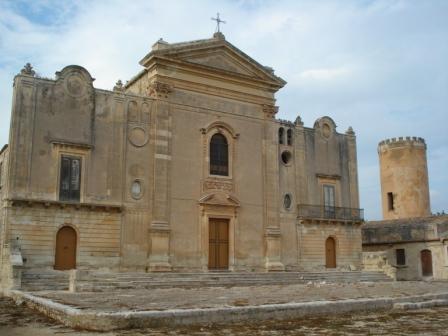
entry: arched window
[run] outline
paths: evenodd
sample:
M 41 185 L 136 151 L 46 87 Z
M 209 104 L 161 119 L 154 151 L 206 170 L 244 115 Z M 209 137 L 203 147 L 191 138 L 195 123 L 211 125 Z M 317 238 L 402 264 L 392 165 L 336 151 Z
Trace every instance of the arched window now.
M 280 129 L 279 127 L 278 134 L 278 140 L 279 144 L 284 144 L 284 129 L 282 126 Z
M 289 129 L 287 131 L 287 145 L 291 146 L 292 144 L 292 131 L 293 130 Z
M 227 140 L 225 136 L 219 133 L 212 135 L 210 143 L 210 175 L 216 175 L 227 176 L 229 175 L 228 162 L 228 144 Z

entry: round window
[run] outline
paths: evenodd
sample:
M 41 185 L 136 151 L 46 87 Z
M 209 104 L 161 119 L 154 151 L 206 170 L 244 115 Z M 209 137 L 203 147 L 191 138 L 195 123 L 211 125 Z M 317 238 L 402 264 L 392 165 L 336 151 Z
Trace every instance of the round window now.
M 290 163 L 292 158 L 292 155 L 290 151 L 283 151 L 281 155 L 281 159 L 282 161 L 285 165 Z
M 142 188 L 141 183 L 139 180 L 135 180 L 132 185 L 131 188 L 131 192 L 132 196 L 134 199 L 138 199 L 141 198 L 142 194 Z
M 287 193 L 284 197 L 284 208 L 288 210 L 291 208 L 292 200 L 291 201 L 291 196 L 288 194 Z

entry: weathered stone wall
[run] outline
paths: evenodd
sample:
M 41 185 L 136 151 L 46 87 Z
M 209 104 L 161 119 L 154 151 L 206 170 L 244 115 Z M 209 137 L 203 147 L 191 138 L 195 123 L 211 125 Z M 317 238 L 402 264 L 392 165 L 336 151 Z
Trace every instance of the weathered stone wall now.
M 336 264 L 337 268 L 345 270 L 361 269 L 362 256 L 361 239 L 361 232 L 359 224 L 349 223 L 344 224 L 326 223 L 321 222 L 317 224 L 312 224 L 306 223 L 297 225 L 298 244 L 300 248 L 299 264 L 301 269 L 310 270 L 321 270 L 325 269 L 325 242 L 328 237 L 334 238 L 336 243 Z
M 385 219 L 390 219 L 420 217 L 431 215 L 430 208 L 428 173 L 426 155 L 426 144 L 422 138 L 410 137 L 403 138 L 401 137 L 383 141 L 379 144 L 378 149 L 380 165 L 383 217 Z M 393 197 L 393 208 L 391 208 L 388 193 L 392 193 Z
M 150 168 L 151 140 L 154 132 L 151 128 L 152 99 L 128 94 L 93 89 L 91 76 L 81 67 L 71 66 L 63 69 L 54 81 L 21 74 L 16 77 L 9 150 L 11 154 L 8 179 L 9 185 L 7 198 L 11 200 L 26 200 L 40 202 L 58 202 L 60 161 L 61 155 L 72 155 L 81 157 L 81 204 L 92 204 L 96 210 L 104 213 L 88 213 L 86 218 L 81 211 L 71 213 L 69 219 L 80 224 L 74 224 L 80 235 L 86 237 L 86 249 L 80 244 L 80 267 L 99 266 L 118 268 L 121 252 L 123 263 L 134 263 L 145 269 L 147 261 L 148 224 L 150 196 L 150 178 L 153 174 Z M 5 242 L 11 240 L 23 230 L 25 249 L 23 257 L 29 259 L 28 265 L 52 265 L 54 261 L 54 235 L 69 211 L 65 209 L 57 211 L 45 208 L 37 211 L 29 212 L 26 217 L 21 216 L 22 211 L 9 210 L 7 222 L 19 224 L 47 222 L 46 232 L 40 231 L 38 225 L 11 227 L 5 236 Z M 108 206 L 113 208 L 125 206 L 130 210 L 123 215 L 109 214 Z M 131 187 L 135 181 L 139 181 L 142 191 L 136 198 L 131 195 Z M 40 235 L 53 238 L 45 247 L 40 245 Z M 39 260 L 29 256 L 29 252 L 34 254 L 33 245 L 39 250 Z M 91 236 L 91 231 L 96 225 L 95 233 Z M 31 234 L 30 230 L 35 230 L 35 234 Z M 111 225 L 111 231 L 106 230 Z
M 422 276 L 421 250 L 431 250 L 432 262 L 433 274 L 432 279 L 437 280 L 448 279 L 448 255 L 447 251 L 448 245 L 446 242 L 434 241 L 429 241 L 427 242 L 422 242 L 402 243 L 378 245 L 363 246 L 364 253 L 375 253 L 379 251 L 384 251 L 389 264 L 393 266 L 396 270 L 396 276 L 397 280 L 420 280 L 426 278 Z M 397 265 L 396 256 L 396 249 L 405 249 L 406 263 L 405 265 Z
M 56 243 L 56 236 L 58 229 L 64 226 L 69 226 L 75 229 L 78 241 L 77 250 L 77 267 L 84 269 L 92 268 L 97 269 L 118 269 L 120 261 L 120 235 L 121 213 L 107 213 L 96 210 L 87 210 L 72 208 L 62 209 L 56 206 L 47 207 L 37 205 L 31 206 L 23 205 L 10 208 L 8 215 L 10 230 L 10 239 L 21 251 L 24 262 L 24 267 L 32 267 L 53 268 L 54 262 L 54 254 Z

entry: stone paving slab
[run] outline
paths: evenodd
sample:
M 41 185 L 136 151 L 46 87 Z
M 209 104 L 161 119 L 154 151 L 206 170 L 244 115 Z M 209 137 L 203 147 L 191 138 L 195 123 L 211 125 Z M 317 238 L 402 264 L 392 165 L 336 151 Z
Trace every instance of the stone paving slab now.
M 252 306 L 275 304 L 342 300 L 351 299 L 414 296 L 412 295 L 436 294 L 448 292 L 448 282 L 376 282 L 372 283 L 311 283 L 307 285 L 298 284 L 292 285 L 277 285 L 223 288 L 225 287 L 183 289 L 181 288 L 141 290 L 119 290 L 114 292 L 70 293 L 65 291 L 37 292 L 38 296 L 49 299 L 55 302 L 90 311 L 100 311 L 104 312 L 162 310 L 175 309 L 210 308 Z
M 21 302 L 70 327 L 91 330 L 107 331 L 121 329 L 191 325 L 199 325 L 209 323 L 229 323 L 245 321 L 287 320 L 301 318 L 305 316 L 323 316 L 353 312 L 399 309 L 414 309 L 448 305 L 448 282 L 387 282 L 389 283 L 329 284 L 291 285 L 285 286 L 266 286 L 222 288 L 184 289 L 158 290 L 156 294 L 151 291 L 122 291 L 115 293 L 92 293 L 90 298 L 84 293 L 48 292 L 29 293 L 18 291 L 12 291 L 8 294 L 18 302 Z M 159 304 L 158 309 L 152 306 L 151 297 Z M 174 308 L 175 304 L 183 308 Z

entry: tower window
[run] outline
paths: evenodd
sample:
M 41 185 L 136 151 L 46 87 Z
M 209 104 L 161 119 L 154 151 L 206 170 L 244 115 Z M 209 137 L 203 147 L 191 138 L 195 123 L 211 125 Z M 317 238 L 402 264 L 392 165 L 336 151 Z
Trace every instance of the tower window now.
M 387 194 L 388 204 L 388 209 L 389 211 L 394 210 L 394 197 L 392 192 L 388 192 Z
M 210 143 L 210 174 L 212 175 L 229 176 L 228 159 L 228 144 L 227 140 L 225 136 L 219 133 L 212 135 Z
M 282 144 L 280 145 L 284 144 L 284 129 L 282 126 L 280 129 L 279 127 L 278 134 L 278 140 L 279 144 Z
M 289 129 L 287 131 L 287 145 L 291 146 L 292 144 L 292 131 L 293 130 Z
M 404 265 L 406 264 L 405 249 L 396 249 L 396 264 L 399 265 Z
M 59 199 L 62 201 L 71 201 L 80 202 L 80 191 L 81 169 L 81 158 L 77 157 L 62 156 L 61 161 L 60 182 L 60 186 Z

